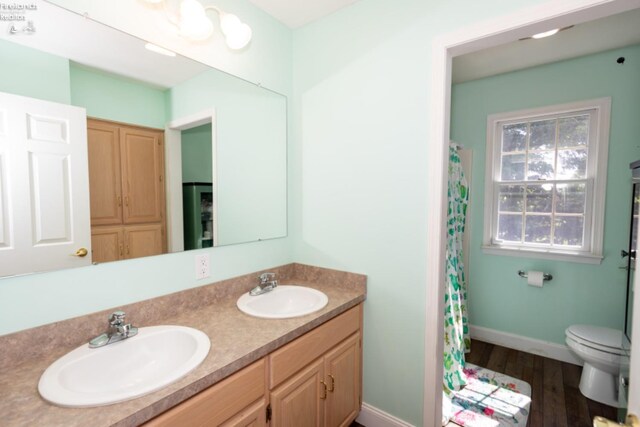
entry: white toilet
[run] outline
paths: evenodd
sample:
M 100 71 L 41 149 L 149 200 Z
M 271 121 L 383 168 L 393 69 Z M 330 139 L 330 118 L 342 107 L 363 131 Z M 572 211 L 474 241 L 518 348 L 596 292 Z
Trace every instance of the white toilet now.
M 618 398 L 618 377 L 621 367 L 629 367 L 629 355 L 622 349 L 623 337 L 622 331 L 609 328 L 587 325 L 572 325 L 566 329 L 566 343 L 573 353 L 580 359 L 584 361 L 583 369 L 579 387 L 582 394 L 588 398 L 613 407 L 619 407 Z

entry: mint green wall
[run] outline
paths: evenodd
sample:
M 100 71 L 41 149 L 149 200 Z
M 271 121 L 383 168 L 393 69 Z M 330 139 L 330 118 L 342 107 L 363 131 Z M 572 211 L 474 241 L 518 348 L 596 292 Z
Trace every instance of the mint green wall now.
M 137 259 L 61 271 L 0 279 L 0 334 L 5 334 L 36 326 L 207 284 L 211 282 L 292 262 L 290 238 L 273 240 Z M 233 0 L 227 10 L 244 14 L 251 25 L 256 43 L 252 44 L 253 54 L 247 55 L 242 52 L 230 52 L 224 45 L 190 44 L 181 41 L 177 51 L 203 62 L 212 63 L 212 58 L 224 58 L 228 70 L 266 82 L 271 87 L 287 95 L 291 94 L 291 31 L 245 0 Z M 89 10 L 92 18 L 99 21 L 116 23 L 116 27 L 135 33 L 144 27 L 154 34 L 161 34 L 146 3 L 135 0 L 124 0 L 116 2 L 57 0 L 55 2 L 80 12 Z M 209 252 L 211 259 L 211 278 L 202 280 L 195 280 L 194 255 Z M 172 33 L 167 38 L 176 38 Z M 136 313 L 131 313 L 133 321 Z M 44 15 L 38 19 L 47 19 Z
M 479 2 L 456 0 L 361 0 L 321 20 L 294 31 L 294 150 L 292 154 L 293 210 L 291 232 L 294 237 L 294 253 L 297 261 L 368 274 L 368 294 L 364 313 L 364 401 L 412 424 L 422 425 L 424 357 L 437 357 L 424 354 L 427 218 L 431 206 L 427 166 L 431 145 L 441 141 L 430 141 L 428 136 L 432 46 L 435 37 L 537 3 L 533 1 L 490 0 Z
M 452 91 L 452 139 L 473 150 L 473 162 L 470 223 L 469 302 L 471 324 L 564 345 L 564 331 L 570 324 L 585 323 L 621 329 L 623 325 L 626 284 L 626 271 L 617 268 L 624 263 L 620 257 L 620 250 L 627 247 L 631 193 L 629 162 L 640 158 L 640 120 L 640 44 L 629 47 L 455 85 Z M 486 121 L 489 114 L 591 99 L 612 96 L 611 125 L 605 212 L 604 259 L 601 265 L 592 265 L 482 254 L 481 247 L 483 237 L 485 168 Z M 530 287 L 516 274 L 519 269 L 545 271 L 553 274 L 553 279 L 541 289 Z M 616 58 L 626 56 L 624 65 L 616 64 Z
M 181 145 L 182 155 L 182 182 L 199 182 L 212 183 L 212 127 L 210 123 L 182 131 Z
M 85 67 L 74 63 L 65 58 L 0 39 L 0 91 L 51 101 L 78 106 L 86 108 L 87 116 L 164 129 L 165 123 L 165 91 L 140 82 Z
M 5 40 L 0 39 L 0 91 L 30 97 L 67 104 L 70 102 L 70 88 L 69 63 L 67 59 L 63 58 L 30 48 Z
M 217 201 L 218 244 L 222 245 L 286 235 L 287 231 L 287 113 L 287 101 L 286 97 L 220 72 L 213 71 L 202 73 L 172 88 L 167 94 L 171 120 L 175 120 L 215 108 L 216 120 L 214 130 L 216 137 L 216 177 L 218 186 Z M 255 215 L 257 209 L 261 215 Z
M 162 129 L 165 127 L 165 90 L 154 87 L 147 84 L 113 74 L 95 70 L 70 62 L 69 67 L 71 83 L 71 101 L 73 105 L 84 107 L 87 111 L 87 116 Z

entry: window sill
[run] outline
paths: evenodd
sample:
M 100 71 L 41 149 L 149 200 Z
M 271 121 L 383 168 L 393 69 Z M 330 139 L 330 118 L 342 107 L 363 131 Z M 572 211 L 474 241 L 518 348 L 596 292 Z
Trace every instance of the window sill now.
M 498 255 L 528 258 L 541 259 L 589 264 L 600 264 L 604 257 L 600 255 L 596 255 L 588 253 L 562 251 L 540 250 L 529 248 L 510 247 L 483 245 L 482 248 L 483 253 L 493 255 Z

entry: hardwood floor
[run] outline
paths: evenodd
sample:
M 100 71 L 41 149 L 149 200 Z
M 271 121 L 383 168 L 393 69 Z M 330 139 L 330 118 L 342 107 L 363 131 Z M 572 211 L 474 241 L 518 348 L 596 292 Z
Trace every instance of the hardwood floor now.
M 588 399 L 581 394 L 578 387 L 582 368 L 575 365 L 479 341 L 472 340 L 472 351 L 466 355 L 466 361 L 473 364 L 523 380 L 530 384 L 532 388 L 532 400 L 527 427 L 589 427 L 593 425 L 593 417 L 600 416 L 615 420 L 617 416 L 617 409 Z M 355 422 L 349 427 L 365 427 Z M 449 423 L 446 427 L 458 427 L 453 423 Z
M 530 384 L 532 388 L 532 397 L 531 410 L 529 416 L 528 427 L 585 427 L 592 426 L 593 417 L 598 415 L 615 420 L 617 415 L 617 409 L 588 399 L 581 394 L 578 388 L 582 367 L 507 348 L 479 341 L 472 340 L 472 352 L 466 355 L 466 360 L 470 363 L 523 380 Z

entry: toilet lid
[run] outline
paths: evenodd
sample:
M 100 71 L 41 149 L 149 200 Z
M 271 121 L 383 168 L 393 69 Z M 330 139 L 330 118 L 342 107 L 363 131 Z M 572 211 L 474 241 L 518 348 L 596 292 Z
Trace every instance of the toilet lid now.
M 567 328 L 567 333 L 582 340 L 586 344 L 591 343 L 608 351 L 619 352 L 622 348 L 623 337 L 622 336 L 622 331 L 609 328 L 590 325 L 573 325 Z

